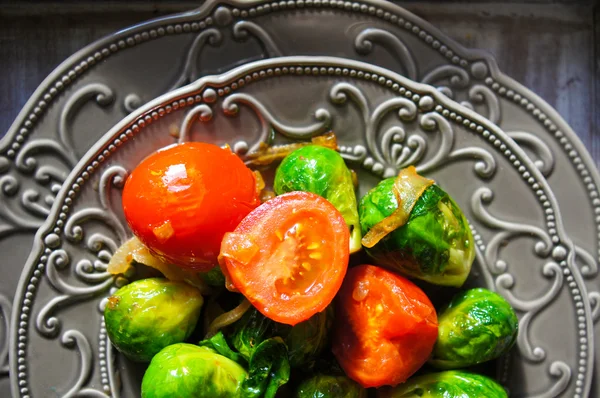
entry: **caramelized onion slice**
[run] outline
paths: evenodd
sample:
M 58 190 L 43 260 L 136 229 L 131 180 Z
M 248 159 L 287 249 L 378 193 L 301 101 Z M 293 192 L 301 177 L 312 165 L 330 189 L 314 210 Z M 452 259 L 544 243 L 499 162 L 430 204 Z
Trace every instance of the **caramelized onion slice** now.
M 406 224 L 414 206 L 425 190 L 434 183 L 434 181 L 418 175 L 414 166 L 410 166 L 400 171 L 394 183 L 393 190 L 395 196 L 399 207 L 390 215 L 372 227 L 362 239 L 362 245 L 368 248 L 371 248 L 387 235 L 397 229 Z
M 176 266 L 163 261 L 151 253 L 149 249 L 136 237 L 133 237 L 120 246 L 111 258 L 107 268 L 108 272 L 112 274 L 119 274 L 123 273 L 131 266 L 133 261 L 155 269 L 159 271 L 168 279 L 172 281 L 185 282 L 199 289 L 202 294 L 209 294 L 211 291 L 210 287 L 198 276 L 196 272 L 182 269 Z
M 209 326 L 206 334 L 204 338 L 208 339 L 217 334 L 219 330 L 226 327 L 239 320 L 251 307 L 251 303 L 247 299 L 243 299 L 239 305 L 233 309 L 220 315 L 213 320 Z
M 262 143 L 256 152 L 251 153 L 246 156 L 245 162 L 247 166 L 265 166 L 277 161 L 279 161 L 295 150 L 308 145 L 320 145 L 334 150 L 338 149 L 336 135 L 332 132 L 328 132 L 328 133 L 318 136 L 312 138 L 310 142 L 300 142 L 283 145 L 271 146 L 265 143 Z

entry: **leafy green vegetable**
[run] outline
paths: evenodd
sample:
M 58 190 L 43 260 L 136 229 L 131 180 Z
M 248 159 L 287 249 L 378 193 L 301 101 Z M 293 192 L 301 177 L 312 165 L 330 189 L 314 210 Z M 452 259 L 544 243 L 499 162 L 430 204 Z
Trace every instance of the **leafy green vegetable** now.
M 229 346 L 221 330 L 218 333 L 209 339 L 204 340 L 199 343 L 199 346 L 203 346 L 208 347 L 212 349 L 219 354 L 224 356 L 230 359 L 239 364 L 244 365 L 247 363 L 246 359 L 240 354 L 232 350 Z
M 332 376 L 344 376 L 346 375 L 344 371 L 341 367 L 339 363 L 331 350 L 324 350 L 324 352 L 315 359 L 314 365 L 310 370 L 311 374 L 324 374 Z
M 226 281 L 224 275 L 221 270 L 220 266 L 217 265 L 210 270 L 206 272 L 199 272 L 198 275 L 205 283 L 211 286 L 218 287 L 223 287 Z
M 295 367 L 303 367 L 312 363 L 328 344 L 334 316 L 333 306 L 329 306 L 326 310 L 316 314 L 307 320 L 293 326 L 277 323 L 267 318 L 253 307 L 235 324 L 235 328 L 231 338 L 233 345 L 244 358 L 248 359 L 255 347 L 267 338 L 276 337 L 281 337 L 288 348 L 290 366 Z
M 439 325 L 438 332 L 438 339 L 434 348 L 430 362 L 433 366 L 444 369 L 451 369 L 465 367 L 494 359 L 505 353 L 513 346 L 516 341 L 518 330 L 518 319 L 514 311 L 506 300 L 496 293 L 482 288 L 475 288 L 457 294 L 451 301 L 446 309 L 442 311 L 438 318 Z
M 142 384 L 142 398 L 161 398 L 184 397 L 207 398 L 234 398 L 243 396 L 241 387 L 248 375 L 245 369 L 238 364 L 207 347 L 200 347 L 190 344 L 180 343 L 166 347 L 153 358 L 143 377 Z
M 242 384 L 243 397 L 252 398 L 274 398 L 280 387 L 289 381 L 290 373 L 290 368 L 287 349 L 285 344 L 282 339 L 278 337 L 274 337 L 266 340 L 256 346 L 251 355 L 249 363 L 249 376 Z
M 274 334 L 283 338 L 288 348 L 290 364 L 292 368 L 308 366 L 319 356 L 329 342 L 330 331 L 332 327 L 334 316 L 334 307 L 330 305 L 323 311 L 314 315 L 310 318 L 292 327 L 292 326 L 281 324 L 275 324 Z
M 455 202 L 438 185 L 432 185 L 425 190 L 412 209 L 407 223 L 386 236 L 366 252 L 380 265 L 390 268 L 406 275 L 424 280 L 434 284 L 459 287 L 463 284 L 469 274 L 475 253 L 472 234 L 465 217 Z M 371 228 L 393 213 L 397 209 L 398 205 L 393 189 L 395 178 L 389 178 L 382 181 L 362 198 L 359 205 L 359 217 L 363 234 L 367 233 Z
M 490 398 L 508 398 L 507 394 L 505 390 L 493 380 L 487 377 L 481 375 L 460 371 L 446 371 L 411 378 L 407 382 L 390 389 L 383 389 L 378 391 L 378 397 L 383 398 Z
M 280 337 L 263 339 L 264 331 L 256 333 L 264 325 L 257 316 L 251 314 L 246 318 L 247 323 L 237 329 L 236 340 L 241 348 L 248 356 L 235 352 L 231 349 L 221 331 L 211 338 L 200 342 L 200 346 L 209 347 L 218 353 L 240 364 L 249 367 L 249 376 L 244 382 L 241 389 L 243 397 L 252 398 L 267 397 L 274 397 L 278 389 L 288 381 L 290 376 L 290 367 L 287 347 Z M 249 325 L 258 326 L 251 331 Z M 248 336 L 248 340 L 243 339 Z
M 182 342 L 190 336 L 198 320 L 203 302 L 203 298 L 197 289 L 183 282 L 175 282 L 160 278 L 150 278 L 136 281 L 124 286 L 108 299 L 104 314 L 105 322 L 108 336 L 115 347 L 133 361 L 148 362 L 163 348 L 172 344 Z
M 252 306 L 244 315 L 241 319 L 234 324 L 234 331 L 231 337 L 232 344 L 239 353 L 247 360 L 249 360 L 252 353 L 256 347 L 266 339 L 272 337 L 267 333 L 272 329 L 274 322 L 263 315 Z
M 334 150 L 316 145 L 309 145 L 294 151 L 285 158 L 277 169 L 274 182 L 274 190 L 277 195 L 294 191 L 307 191 L 320 195 L 329 201 L 340 211 L 349 227 L 351 232 L 350 243 L 350 253 L 357 252 L 361 247 L 361 233 L 357 209 L 357 203 L 351 174 L 340 154 Z
M 295 397 L 298 398 L 367 398 L 367 390 L 363 388 L 357 383 L 345 376 L 316 375 L 303 381 L 298 387 Z

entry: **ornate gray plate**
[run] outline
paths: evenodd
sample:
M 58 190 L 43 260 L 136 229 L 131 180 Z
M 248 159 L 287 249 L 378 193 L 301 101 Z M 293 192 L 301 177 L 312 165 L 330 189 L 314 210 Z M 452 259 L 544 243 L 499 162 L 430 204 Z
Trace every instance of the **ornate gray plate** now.
M 600 317 L 597 266 L 599 211 L 598 176 L 593 163 L 574 133 L 551 107 L 524 87 L 501 73 L 489 54 L 464 49 L 424 21 L 391 3 L 375 0 L 338 1 L 318 0 L 266 1 L 210 0 L 197 10 L 152 21 L 124 30 L 92 44 L 66 60 L 42 83 L 28 102 L 0 145 L 0 250 L 11 261 L 2 263 L 3 277 L 0 283 L 0 313 L 6 318 L 16 284 L 36 229 L 41 225 L 69 171 L 97 139 L 115 123 L 145 101 L 206 74 L 219 72 L 249 60 L 283 55 L 312 54 L 336 55 L 362 60 L 400 72 L 413 79 L 432 84 L 457 101 L 494 121 L 519 143 L 546 177 L 562 206 L 566 230 L 576 244 L 578 265 L 586 281 L 595 320 Z M 7 375 L 5 336 L 8 328 L 0 317 L 0 377 Z M 323 30 L 324 25 L 328 27 L 325 41 Z
M 417 84 L 385 69 L 350 60 L 322 57 L 293 57 L 253 62 L 220 76 L 207 77 L 150 102 L 118 123 L 79 161 L 58 195 L 47 220 L 37 234 L 32 252 L 20 280 L 14 305 L 10 352 L 13 393 L 15 397 L 76 396 L 137 396 L 142 368 L 116 358 L 104 329 L 101 314 L 107 294 L 128 280 L 107 274 L 106 266 L 112 252 L 129 236 L 120 205 L 122 184 L 128 171 L 154 150 L 178 141 L 197 140 L 230 145 L 242 157 L 275 131 L 279 142 L 307 138 L 331 129 L 337 132 L 343 157 L 359 172 L 361 194 L 374 185 L 380 178 L 395 174 L 400 167 L 415 163 L 420 171 L 438 180 L 463 208 L 474 230 L 477 256 L 471 283 L 494 288 L 511 302 L 521 318 L 517 349 L 498 366 L 498 377 L 517 396 L 587 396 L 592 376 L 593 344 L 592 313 L 583 281 L 575 263 L 575 249 L 564 230 L 556 200 L 538 168 L 504 132 L 476 113 L 455 103 L 428 85 Z

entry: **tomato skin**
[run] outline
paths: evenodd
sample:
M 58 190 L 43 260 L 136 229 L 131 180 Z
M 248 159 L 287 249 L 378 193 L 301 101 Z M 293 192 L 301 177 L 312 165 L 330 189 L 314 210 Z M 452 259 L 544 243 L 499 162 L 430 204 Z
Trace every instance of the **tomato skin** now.
M 123 191 L 123 208 L 128 224 L 135 235 L 159 257 L 182 268 L 207 271 L 216 265 L 222 237 L 227 232 L 232 231 L 243 218 L 260 203 L 256 190 L 254 173 L 231 151 L 211 144 L 194 142 L 174 145 L 162 149 L 145 158 L 128 176 Z
M 342 284 L 347 269 L 349 257 L 349 230 L 343 217 L 333 205 L 318 195 L 307 192 L 291 192 L 276 197 L 262 204 L 243 219 L 234 232 L 225 235 L 221 248 L 220 264 L 223 271 L 235 289 L 244 295 L 265 316 L 277 322 L 294 325 L 325 309 L 331 302 Z
M 384 269 L 370 265 L 362 265 L 350 269 L 338 296 L 336 316 L 336 326 L 333 342 L 333 353 L 348 376 L 366 388 L 388 385 L 394 386 L 405 381 L 423 365 L 430 355 L 438 335 L 437 315 L 433 306 L 423 291 L 407 279 Z

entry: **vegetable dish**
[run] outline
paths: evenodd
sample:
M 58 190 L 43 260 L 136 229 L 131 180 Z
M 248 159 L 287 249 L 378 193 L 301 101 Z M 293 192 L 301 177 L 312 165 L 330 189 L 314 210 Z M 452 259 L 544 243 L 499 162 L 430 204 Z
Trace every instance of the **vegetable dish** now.
M 513 309 L 501 296 L 482 287 L 463 289 L 476 254 L 470 227 L 458 204 L 436 182 L 418 174 L 413 166 L 400 170 L 397 176 L 383 180 L 361 198 L 357 198 L 358 178 L 336 150 L 335 137 L 330 133 L 311 142 L 261 148 L 243 160 L 226 147 L 203 143 L 186 143 L 169 146 L 149 155 L 127 176 L 123 191 L 123 211 L 133 236 L 115 252 L 108 267 L 111 274 L 131 274 L 132 268 L 145 270 L 146 277 L 122 287 L 108 299 L 104 314 L 107 332 L 114 346 L 126 357 L 147 366 L 141 386 L 142 398 L 191 397 L 296 397 L 300 398 L 431 397 L 507 397 L 505 390 L 491 378 L 475 372 L 473 367 L 498 358 L 512 349 L 518 334 L 518 319 Z

